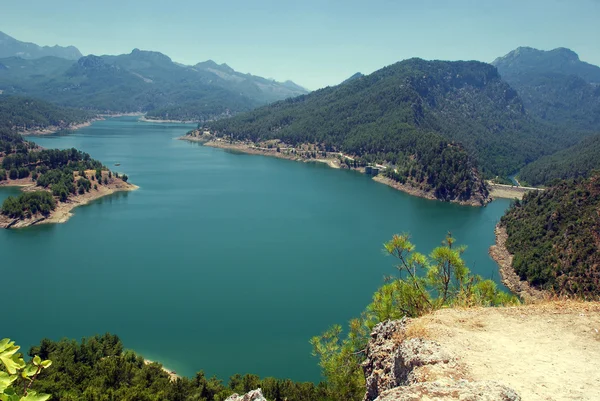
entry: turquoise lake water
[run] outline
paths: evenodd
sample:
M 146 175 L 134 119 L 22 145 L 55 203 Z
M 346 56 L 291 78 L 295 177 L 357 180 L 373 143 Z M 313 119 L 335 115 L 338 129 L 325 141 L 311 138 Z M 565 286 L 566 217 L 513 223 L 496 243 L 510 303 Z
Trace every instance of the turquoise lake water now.
M 45 148 L 80 148 L 116 171 L 127 173 L 140 190 L 116 194 L 79 208 L 67 223 L 0 231 L 0 269 L 3 277 L 21 285 L 19 290 L 5 285 L 4 295 L 14 306 L 10 325 L 1 328 L 0 337 L 10 337 L 26 349 L 46 337 L 53 339 L 82 337 L 107 332 L 118 334 L 126 346 L 189 377 L 200 370 L 224 379 L 235 373 L 254 373 L 264 376 L 287 377 L 300 381 L 318 381 L 320 377 L 316 358 L 311 357 L 309 339 L 335 323 L 344 324 L 362 311 L 385 276 L 394 272 L 392 259 L 384 256 L 381 245 L 395 233 L 410 232 L 418 250 L 427 253 L 441 242 L 448 231 L 469 248 L 464 256 L 472 271 L 498 281 L 497 266 L 486 253 L 494 241 L 493 229 L 510 202 L 499 200 L 481 209 L 421 199 L 401 193 L 355 172 L 266 157 L 235 154 L 176 139 L 192 126 L 142 123 L 130 117 L 102 121 L 70 134 L 30 138 Z M 0 188 L 0 200 L 18 193 L 18 188 Z

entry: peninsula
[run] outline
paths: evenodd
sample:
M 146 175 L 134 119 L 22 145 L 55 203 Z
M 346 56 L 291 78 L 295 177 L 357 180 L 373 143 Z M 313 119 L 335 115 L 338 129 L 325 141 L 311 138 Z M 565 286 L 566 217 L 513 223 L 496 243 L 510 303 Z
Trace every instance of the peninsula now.
M 52 150 L 42 149 L 30 142 L 24 141 L 21 135 L 14 132 L 0 130 L 0 186 L 20 186 L 24 192 L 17 197 L 8 197 L 0 208 L 0 228 L 18 228 L 45 223 L 59 223 L 67 221 L 73 208 L 118 191 L 129 191 L 138 188 L 129 183 L 127 175 L 112 172 L 98 161 L 91 158 L 88 154 L 75 149 L 63 150 Z

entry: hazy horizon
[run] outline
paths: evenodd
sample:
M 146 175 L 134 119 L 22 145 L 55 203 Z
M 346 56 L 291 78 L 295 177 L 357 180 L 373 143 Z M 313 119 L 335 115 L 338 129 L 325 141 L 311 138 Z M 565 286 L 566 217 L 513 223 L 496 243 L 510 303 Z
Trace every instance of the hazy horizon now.
M 21 41 L 32 42 L 42 46 L 76 46 L 84 55 L 125 54 L 136 48 L 164 53 L 176 62 L 191 65 L 211 59 L 220 64 L 226 63 L 237 71 L 282 81 L 290 80 L 311 90 L 339 83 L 357 72 L 368 74 L 387 65 L 412 57 L 428 59 L 491 61 L 522 45 L 545 50 L 564 47 L 574 50 L 584 62 L 600 65 L 600 47 L 597 42 L 600 32 L 600 25 L 595 22 L 600 14 L 600 2 L 596 0 L 580 0 L 577 5 L 557 0 L 546 1 L 532 0 L 525 3 L 513 0 L 498 3 L 461 0 L 451 3 L 442 1 L 396 2 L 381 0 L 371 2 L 368 9 L 355 0 L 320 2 L 310 0 L 297 5 L 265 0 L 260 0 L 252 4 L 235 0 L 225 5 L 185 0 L 166 6 L 157 0 L 121 2 L 106 0 L 102 5 L 63 0 L 47 3 L 41 0 L 35 0 L 25 3 L 13 0 L 5 0 L 0 21 L 0 30 Z

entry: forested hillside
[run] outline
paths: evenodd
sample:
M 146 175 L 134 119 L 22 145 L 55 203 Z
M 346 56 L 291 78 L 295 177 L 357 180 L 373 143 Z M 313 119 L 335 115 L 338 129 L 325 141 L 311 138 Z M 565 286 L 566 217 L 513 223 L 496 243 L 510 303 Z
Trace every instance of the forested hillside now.
M 548 185 L 558 179 L 563 179 L 584 177 L 588 177 L 593 170 L 600 170 L 600 135 L 594 135 L 581 141 L 580 143 L 551 155 L 543 157 L 524 167 L 519 173 L 519 179 L 523 185 Z
M 131 53 L 117 56 L 97 56 L 91 55 L 79 58 L 76 62 L 54 57 L 46 57 L 34 60 L 12 57 L 0 59 L 0 90 L 7 94 L 34 96 L 66 106 L 111 112 L 148 112 L 148 118 L 190 120 L 201 121 L 248 110 L 266 103 L 306 93 L 307 91 L 290 81 L 281 83 L 248 74 L 240 74 L 224 64 L 220 65 L 213 62 L 200 63 L 195 66 L 186 66 L 174 62 L 167 56 L 161 53 L 134 49 Z
M 573 294 L 587 298 L 600 298 L 600 292 L 600 195 L 600 175 L 597 171 L 590 178 L 564 181 L 545 191 L 527 193 L 521 202 L 516 202 L 501 220 L 501 224 L 506 227 L 508 235 L 505 247 L 514 255 L 513 267 L 518 275 L 534 286 L 552 291 L 559 294 Z
M 549 122 L 563 125 L 578 129 L 600 131 L 600 67 L 580 61 L 576 53 L 568 49 L 560 48 L 549 51 L 543 51 L 526 47 L 521 47 L 497 59 L 493 63 L 498 69 L 503 79 L 516 89 L 522 99 L 527 110 L 533 114 Z
M 192 378 L 183 377 L 173 381 L 158 363 L 145 363 L 143 357 L 131 351 L 126 351 L 120 339 L 114 335 L 106 334 L 85 339 L 81 343 L 71 340 L 52 341 L 47 339 L 42 340 L 39 346 L 33 346 L 28 354 L 52 361 L 52 366 L 41 373 L 31 387 L 41 393 L 51 394 L 53 401 L 88 400 L 102 401 L 117 400 L 190 400 L 221 401 L 235 392 L 242 394 L 260 387 L 266 398 L 275 401 L 307 401 L 326 400 L 324 388 L 311 383 L 298 383 L 287 379 L 263 378 L 250 374 L 232 376 L 226 386 L 221 379 L 206 376 L 202 370 Z
M 95 115 L 89 112 L 75 109 L 71 109 L 57 106 L 42 100 L 25 97 L 0 95 L 0 129 L 11 130 L 22 132 L 34 129 L 44 129 L 49 127 L 66 128 L 71 125 L 85 122 L 91 119 Z
M 402 160 L 413 157 L 415 147 L 433 139 L 449 143 L 460 143 L 478 163 L 485 176 L 507 176 L 531 161 L 575 143 L 580 136 L 542 125 L 528 116 L 517 93 L 501 79 L 494 67 L 480 62 L 452 62 L 411 59 L 384 68 L 370 75 L 354 79 L 340 85 L 276 103 L 233 118 L 205 125 L 221 135 L 230 135 L 237 139 L 258 140 L 276 138 L 293 144 L 304 142 L 319 144 L 358 156 L 368 156 L 375 160 L 402 165 Z

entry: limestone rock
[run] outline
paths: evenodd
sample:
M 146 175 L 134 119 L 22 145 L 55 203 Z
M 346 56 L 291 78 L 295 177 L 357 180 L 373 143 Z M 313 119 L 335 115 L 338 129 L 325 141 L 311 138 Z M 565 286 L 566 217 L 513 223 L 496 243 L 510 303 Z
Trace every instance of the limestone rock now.
M 397 321 L 386 321 L 375 326 L 366 349 L 366 359 L 362 366 L 365 374 L 366 384 L 366 393 L 362 401 L 448 400 L 477 401 L 497 400 L 502 401 L 517 401 L 521 398 L 515 391 L 501 384 L 486 381 L 476 382 L 464 380 L 467 376 L 464 368 L 454 355 L 442 348 L 439 343 L 421 338 L 407 338 L 406 329 L 411 320 L 405 318 Z
M 413 401 L 422 400 L 449 401 L 453 400 L 468 401 L 521 401 L 520 396 L 513 390 L 503 385 L 493 382 L 470 382 L 462 380 L 450 383 L 432 382 L 419 383 L 398 387 L 384 392 L 374 401 Z
M 371 333 L 371 337 L 366 350 L 366 359 L 362 365 L 365 376 L 367 390 L 363 401 L 372 401 L 382 392 L 396 387 L 401 384 L 397 374 L 397 356 L 399 347 L 401 342 L 398 336 L 401 336 L 409 319 L 402 319 L 400 320 L 382 322 L 376 325 Z
M 261 389 L 259 388 L 260 389 L 253 390 L 249 392 L 242 396 L 238 395 L 239 394 L 234 394 L 227 398 L 225 401 L 267 401 L 263 395 Z

